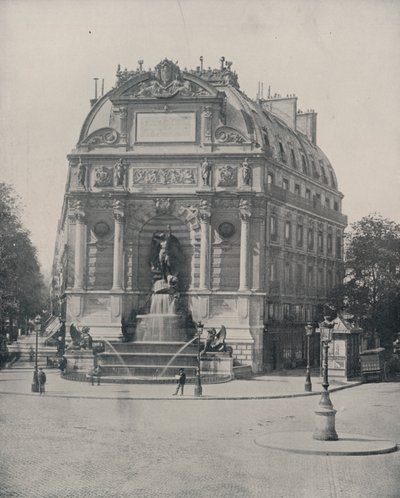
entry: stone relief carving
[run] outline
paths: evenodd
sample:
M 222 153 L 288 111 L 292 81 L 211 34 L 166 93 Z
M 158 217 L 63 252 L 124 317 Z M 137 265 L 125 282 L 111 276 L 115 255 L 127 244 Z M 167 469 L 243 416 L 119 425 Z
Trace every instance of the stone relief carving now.
M 218 142 L 223 143 L 243 143 L 247 142 L 246 138 L 239 132 L 233 128 L 228 127 L 224 126 L 218 128 L 215 132 L 215 138 Z
M 159 184 L 163 185 L 176 184 L 193 185 L 197 184 L 196 171 L 192 168 L 176 168 L 174 169 L 166 168 L 160 169 L 133 169 L 133 184 Z
M 100 166 L 95 169 L 95 179 L 94 186 L 97 187 L 108 187 L 112 186 L 113 182 L 113 172 L 111 168 L 108 168 L 104 166 Z
M 119 136 L 118 132 L 112 128 L 102 128 L 97 130 L 92 133 L 82 141 L 82 145 L 112 145 L 118 142 Z
M 84 222 L 86 217 L 85 206 L 86 208 L 85 202 L 82 200 L 78 199 L 73 203 L 74 211 L 74 216 L 75 220 L 82 222 Z
M 218 171 L 219 173 L 219 177 L 218 186 L 236 186 L 237 184 L 237 171 L 235 167 L 230 165 L 227 165 L 219 167 Z
M 155 72 L 151 75 L 151 79 L 136 86 L 123 95 L 138 98 L 169 98 L 178 95 L 186 97 L 195 96 L 211 95 L 208 91 L 198 85 L 183 79 L 180 69 L 178 65 L 167 59 L 163 59 L 155 68 Z
M 166 214 L 170 211 L 172 206 L 171 199 L 169 198 L 158 198 L 156 199 L 155 200 L 155 206 L 157 214 Z
M 223 239 L 227 239 L 231 238 L 234 234 L 236 230 L 234 225 L 232 223 L 228 222 L 223 222 L 221 223 L 220 223 L 217 229 L 217 230 L 219 234 Z

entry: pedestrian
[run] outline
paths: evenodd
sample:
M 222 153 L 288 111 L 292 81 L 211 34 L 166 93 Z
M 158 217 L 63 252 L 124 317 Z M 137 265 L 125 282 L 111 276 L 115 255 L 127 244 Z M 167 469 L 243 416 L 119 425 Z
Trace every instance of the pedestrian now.
M 45 392 L 46 376 L 45 371 L 44 373 L 43 368 L 39 368 L 38 380 L 39 386 L 39 393 L 42 394 Z
M 179 370 L 179 374 L 176 376 L 177 380 L 177 388 L 175 393 L 173 393 L 173 395 L 177 395 L 180 389 L 181 391 L 181 396 L 183 395 L 185 382 L 186 382 L 186 375 L 183 368 L 182 368 L 180 369 Z

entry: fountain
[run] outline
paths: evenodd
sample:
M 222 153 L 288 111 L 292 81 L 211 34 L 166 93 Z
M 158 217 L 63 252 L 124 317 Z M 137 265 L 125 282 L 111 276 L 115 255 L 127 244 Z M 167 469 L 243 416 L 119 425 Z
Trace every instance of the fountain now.
M 186 290 L 180 278 L 180 272 L 184 267 L 184 258 L 179 241 L 171 232 L 169 224 L 167 231 L 155 231 L 152 238 L 149 265 L 152 278 L 152 288 L 150 298 L 146 303 L 151 305 L 137 314 L 131 313 L 131 324 L 132 332 L 127 333 L 127 322 L 123 321 L 122 326 L 125 342 L 117 341 L 104 341 L 104 349 L 95 353 L 94 364 L 100 366 L 102 382 L 172 382 L 179 369 L 184 367 L 188 382 L 194 381 L 198 364 L 199 346 L 194 344 L 197 338 L 195 326 L 191 319 L 191 315 L 186 306 L 181 292 Z M 202 357 L 202 375 L 212 382 L 232 380 L 232 357 L 224 351 L 214 351 L 210 347 Z

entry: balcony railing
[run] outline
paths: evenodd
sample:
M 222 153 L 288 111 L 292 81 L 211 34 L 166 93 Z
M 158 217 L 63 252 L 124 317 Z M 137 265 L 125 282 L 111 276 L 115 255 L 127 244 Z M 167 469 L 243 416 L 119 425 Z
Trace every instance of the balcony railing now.
M 347 223 L 347 216 L 339 212 L 321 205 L 318 201 L 315 206 L 313 202 L 275 185 L 268 185 L 267 191 L 273 198 L 293 205 L 300 208 L 313 212 L 322 216 L 333 220 L 341 224 L 346 225 Z

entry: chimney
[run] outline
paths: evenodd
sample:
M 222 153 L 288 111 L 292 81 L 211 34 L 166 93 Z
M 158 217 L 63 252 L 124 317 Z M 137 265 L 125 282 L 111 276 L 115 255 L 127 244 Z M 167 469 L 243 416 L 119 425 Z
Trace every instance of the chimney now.
M 316 144 L 317 120 L 317 113 L 313 110 L 309 110 L 304 113 L 299 112 L 297 115 L 296 124 L 296 129 L 305 135 L 315 146 Z
M 263 108 L 282 120 L 291 128 L 294 129 L 296 128 L 297 102 L 297 97 L 295 96 L 282 97 L 278 96 L 274 98 L 269 96 L 266 100 L 262 99 L 261 104 Z M 267 94 L 270 95 L 270 87 Z

